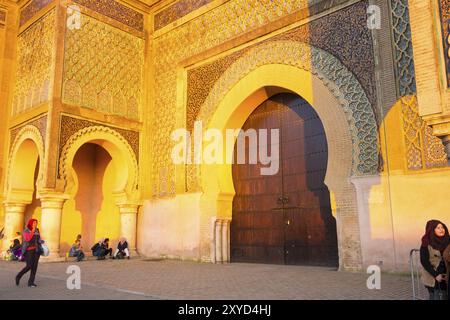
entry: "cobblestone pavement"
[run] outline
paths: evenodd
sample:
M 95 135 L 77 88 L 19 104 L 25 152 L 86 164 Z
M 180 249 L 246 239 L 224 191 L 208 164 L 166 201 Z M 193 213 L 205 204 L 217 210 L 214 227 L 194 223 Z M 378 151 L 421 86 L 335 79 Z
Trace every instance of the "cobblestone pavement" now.
M 37 288 L 27 288 L 28 274 L 23 277 L 19 288 L 14 285 L 14 276 L 24 265 L 24 263 L 0 261 L 0 299 L 181 299 L 185 300 L 200 299 L 235 299 L 239 300 L 292 299 L 402 299 L 411 299 L 411 279 L 405 275 L 381 274 L 381 290 L 369 290 L 366 285 L 368 274 L 362 273 L 338 272 L 329 268 L 251 264 L 214 264 L 161 260 L 132 259 L 126 260 L 85 261 L 77 263 L 81 269 L 81 290 L 67 290 L 66 281 L 69 276 L 66 272 L 68 267 L 74 263 L 65 262 L 53 263 L 40 263 L 36 280 Z

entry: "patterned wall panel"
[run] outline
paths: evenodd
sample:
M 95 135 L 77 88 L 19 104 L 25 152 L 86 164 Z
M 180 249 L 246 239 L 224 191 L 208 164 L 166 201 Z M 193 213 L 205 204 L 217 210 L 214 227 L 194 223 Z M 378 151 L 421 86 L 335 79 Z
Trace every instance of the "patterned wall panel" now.
M 155 15 L 154 20 L 154 30 L 158 30 L 171 23 L 181 18 L 199 8 L 213 1 L 214 0 L 181 0 L 163 10 Z
M 118 115 L 133 119 L 139 119 L 139 111 L 142 101 L 142 87 L 144 56 L 144 40 L 101 22 L 86 15 L 82 15 L 82 29 L 67 30 L 66 36 L 63 83 L 63 102 L 68 104 L 86 107 L 105 113 Z
M 86 7 L 97 12 L 122 23 L 138 31 L 144 31 L 144 15 L 114 0 L 73 0 L 73 2 Z
M 450 87 L 450 0 L 439 0 L 440 13 L 442 30 L 442 38 L 446 68 L 447 82 L 448 87 Z
M 95 126 L 102 126 L 110 128 L 117 132 L 128 142 L 132 149 L 138 162 L 139 162 L 139 132 L 130 130 L 127 130 L 109 126 L 102 123 L 95 122 L 67 116 L 62 115 L 61 119 L 60 128 L 59 148 L 58 159 L 59 159 L 64 146 L 71 136 L 80 130 L 88 127 Z
M 20 16 L 20 26 L 24 25 L 24 24 L 32 18 L 38 11 L 42 9 L 50 3 L 53 1 L 51 0 L 33 0 L 21 11 Z
M 52 10 L 18 37 L 17 53 L 18 57 L 17 68 L 15 78 L 15 86 L 14 90 L 12 114 L 15 115 L 22 113 L 40 104 L 49 101 L 52 94 L 53 79 L 54 77 L 53 73 L 55 60 L 54 52 L 55 24 L 55 11 Z
M 392 28 L 394 44 L 394 55 L 398 97 L 400 101 L 402 108 L 404 139 L 405 139 L 407 168 L 410 170 L 420 170 L 428 168 L 442 167 L 447 165 L 446 157 L 443 144 L 441 140 L 431 134 L 431 130 L 423 121 L 420 117 L 418 112 L 412 42 L 409 18 L 408 0 L 391 0 L 392 23 Z

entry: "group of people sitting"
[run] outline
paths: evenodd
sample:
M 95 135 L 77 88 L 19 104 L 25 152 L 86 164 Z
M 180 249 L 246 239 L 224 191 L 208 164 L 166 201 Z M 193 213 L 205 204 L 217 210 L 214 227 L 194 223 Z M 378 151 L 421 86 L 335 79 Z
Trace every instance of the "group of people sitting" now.
M 92 255 L 98 258 L 96 260 L 104 260 L 108 256 L 113 259 L 123 259 L 125 258 L 130 259 L 130 255 L 127 242 L 125 238 L 121 237 L 118 243 L 115 251 L 113 256 L 113 250 L 109 246 L 109 238 L 104 238 L 102 239 L 91 247 Z M 81 243 L 81 235 L 78 235 L 76 239 L 69 252 L 69 257 L 76 257 L 77 261 L 82 261 L 85 257 Z

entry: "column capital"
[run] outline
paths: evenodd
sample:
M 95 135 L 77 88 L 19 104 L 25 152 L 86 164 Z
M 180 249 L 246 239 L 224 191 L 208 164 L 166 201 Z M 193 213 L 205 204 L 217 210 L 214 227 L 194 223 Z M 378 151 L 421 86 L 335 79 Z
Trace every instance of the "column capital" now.
M 118 203 L 117 205 L 121 214 L 137 214 L 138 210 L 141 205 L 142 204 L 136 203 Z
M 18 208 L 22 208 L 24 209 L 29 203 L 25 201 L 6 200 L 2 202 L 5 208 L 10 209 L 14 208 L 14 207 Z
M 42 208 L 54 208 L 61 209 L 64 203 L 69 199 L 70 199 L 70 196 L 59 192 L 43 191 L 45 192 L 39 192 L 38 197 L 38 199 L 40 199 Z

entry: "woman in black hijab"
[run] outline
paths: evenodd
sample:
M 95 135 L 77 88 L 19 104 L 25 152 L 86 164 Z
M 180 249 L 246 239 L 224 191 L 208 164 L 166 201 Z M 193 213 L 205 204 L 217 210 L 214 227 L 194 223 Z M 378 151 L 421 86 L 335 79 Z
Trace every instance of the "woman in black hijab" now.
M 447 226 L 439 220 L 431 220 L 427 222 L 425 234 L 422 238 L 422 243 L 420 251 L 420 260 L 423 267 L 422 277 L 422 281 L 429 292 L 430 296 L 430 300 L 441 299 L 447 299 L 447 275 L 446 265 L 443 259 L 443 253 L 449 244 L 450 242 L 450 238 Z

